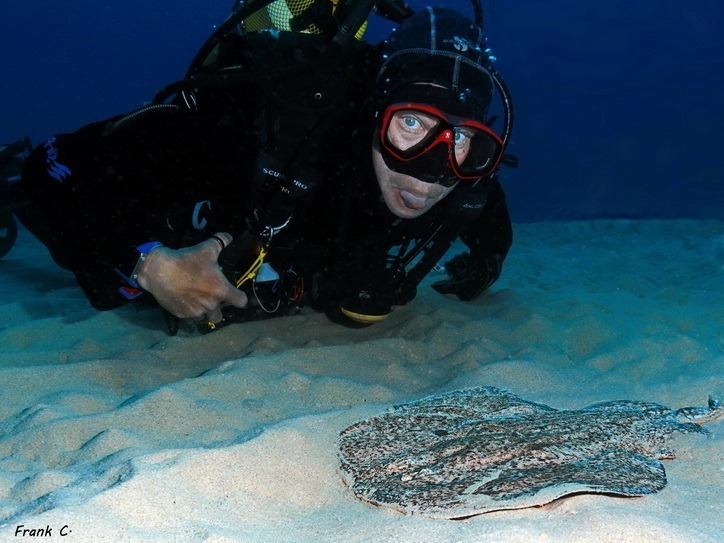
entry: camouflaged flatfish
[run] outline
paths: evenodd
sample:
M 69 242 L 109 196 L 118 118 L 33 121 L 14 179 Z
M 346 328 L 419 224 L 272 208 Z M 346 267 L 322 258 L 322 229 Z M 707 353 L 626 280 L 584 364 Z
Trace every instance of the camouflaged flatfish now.
M 545 405 L 528 402 L 510 393 L 491 387 L 482 387 L 432 396 L 395 407 L 389 412 L 355 424 L 342 431 L 339 444 L 342 472 L 356 496 L 373 504 L 388 506 L 405 513 L 441 518 L 459 518 L 499 510 L 536 506 L 573 493 L 602 493 L 626 496 L 638 496 L 657 492 L 666 486 L 666 474 L 660 460 L 674 458 L 674 452 L 666 447 L 667 439 L 674 433 L 708 433 L 698 425 L 722 415 L 722 404 L 710 398 L 708 407 L 673 410 L 658 404 L 632 401 L 614 401 L 595 404 L 578 410 L 557 410 Z

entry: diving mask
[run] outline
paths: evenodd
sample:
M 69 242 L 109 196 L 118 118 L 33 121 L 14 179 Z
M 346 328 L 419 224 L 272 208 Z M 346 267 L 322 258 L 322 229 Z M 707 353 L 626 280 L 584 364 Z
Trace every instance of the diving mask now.
M 449 188 L 461 180 L 471 181 L 489 176 L 495 171 L 503 155 L 504 145 L 500 137 L 486 125 L 479 121 L 451 115 L 429 104 L 403 102 L 391 105 L 384 111 L 379 135 L 383 158 L 387 166 L 394 171 L 408 175 L 429 183 L 437 183 Z

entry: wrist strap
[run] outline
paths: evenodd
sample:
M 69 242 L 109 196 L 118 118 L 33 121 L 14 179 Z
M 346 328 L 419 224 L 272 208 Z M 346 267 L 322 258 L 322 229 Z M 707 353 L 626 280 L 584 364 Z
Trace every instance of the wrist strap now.
M 139 257 L 130 277 L 131 282 L 129 283 L 135 288 L 139 288 L 137 281 L 138 275 L 138 271 L 141 265 L 147 258 L 148 254 L 155 249 L 164 246 L 160 241 L 151 241 L 138 246 L 135 248 L 139 253 Z
M 139 267 L 146 259 L 150 252 L 160 247 L 163 247 L 163 243 L 156 241 L 151 241 L 140 245 L 135 248 L 139 253 L 139 257 L 130 276 L 126 275 L 117 268 L 113 270 L 128 284 L 123 286 L 119 290 L 120 294 L 129 300 L 137 298 L 143 293 L 137 282 Z

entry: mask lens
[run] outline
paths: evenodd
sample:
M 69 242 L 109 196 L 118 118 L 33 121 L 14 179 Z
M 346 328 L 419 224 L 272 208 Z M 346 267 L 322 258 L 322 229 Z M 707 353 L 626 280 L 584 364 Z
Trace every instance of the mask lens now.
M 488 132 L 478 128 L 464 126 L 457 129 L 455 134 L 454 153 L 453 157 L 455 161 L 456 168 L 461 175 L 467 177 L 484 177 L 493 172 L 502 154 L 503 148 L 502 142 L 496 137 Z
M 434 107 L 422 104 L 400 104 L 388 108 L 383 119 L 380 136 L 383 148 L 399 163 L 396 170 L 413 175 L 414 165 L 419 162 L 422 169 L 424 161 L 424 172 L 420 172 L 419 178 L 436 175 L 436 171 L 429 171 L 431 166 L 440 173 L 447 172 L 459 179 L 475 179 L 487 176 L 494 172 L 502 155 L 503 143 L 495 133 L 482 123 L 477 121 L 452 117 Z M 447 149 L 446 153 L 431 152 L 441 146 Z M 432 164 L 433 155 L 441 157 Z
M 424 152 L 428 143 L 434 139 L 437 134 L 441 119 L 429 113 L 412 109 L 401 109 L 391 114 L 385 136 L 386 141 L 392 149 L 406 156 L 412 156 Z

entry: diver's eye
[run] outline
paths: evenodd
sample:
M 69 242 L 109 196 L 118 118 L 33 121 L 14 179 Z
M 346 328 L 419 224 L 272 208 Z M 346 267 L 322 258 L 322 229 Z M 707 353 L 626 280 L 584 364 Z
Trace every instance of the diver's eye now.
M 411 130 L 418 130 L 422 127 L 421 123 L 419 119 L 411 115 L 407 115 L 402 118 L 402 122 L 404 123 L 405 127 Z
M 455 128 L 454 142 L 456 146 L 466 146 L 472 137 L 472 134 L 458 128 Z
M 454 130 L 454 156 L 458 164 L 462 164 L 466 159 L 469 153 L 474 133 L 469 129 L 457 127 Z

